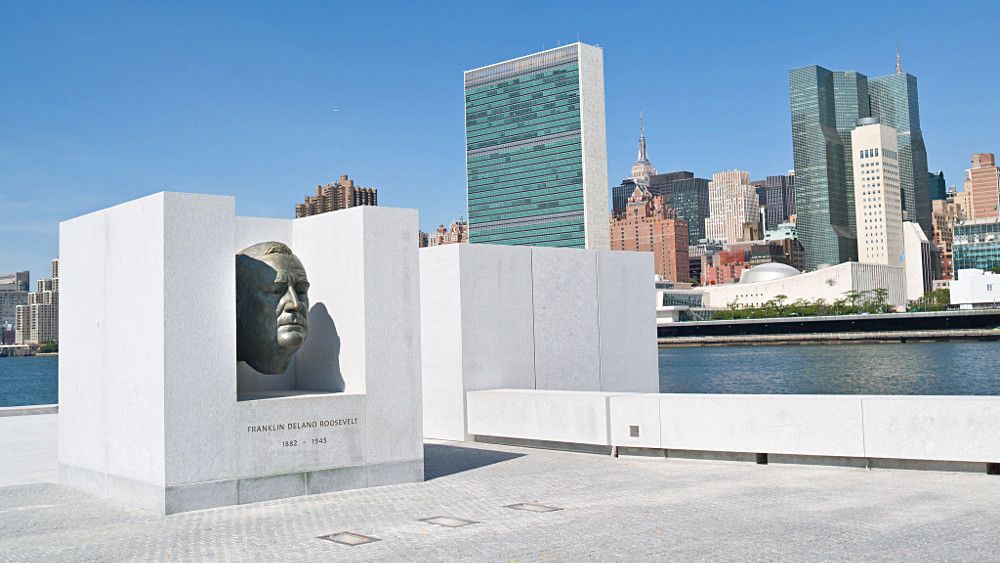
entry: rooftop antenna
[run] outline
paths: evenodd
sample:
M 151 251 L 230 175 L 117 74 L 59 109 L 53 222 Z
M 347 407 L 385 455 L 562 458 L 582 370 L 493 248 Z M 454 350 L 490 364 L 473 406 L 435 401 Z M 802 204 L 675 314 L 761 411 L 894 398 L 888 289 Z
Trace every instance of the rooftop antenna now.
M 896 43 L 896 63 L 895 74 L 903 74 L 903 69 L 901 63 L 900 51 L 899 46 L 898 37 Z

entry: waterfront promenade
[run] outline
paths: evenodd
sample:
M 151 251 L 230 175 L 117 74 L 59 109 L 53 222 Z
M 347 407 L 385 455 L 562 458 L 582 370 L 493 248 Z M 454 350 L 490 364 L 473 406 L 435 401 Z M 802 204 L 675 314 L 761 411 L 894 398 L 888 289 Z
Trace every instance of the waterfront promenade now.
M 649 457 L 621 457 L 468 443 L 430 442 L 425 445 L 425 482 L 310 496 L 161 517 L 55 485 L 56 415 L 0 417 L 0 560 L 232 559 L 297 560 L 354 559 L 412 560 L 665 559 L 997 559 L 1000 555 L 1000 534 L 994 520 L 1000 501 L 1000 476 L 982 474 L 677 460 Z M 342 531 L 350 531 L 380 538 L 378 542 L 348 548 L 316 537 Z M 439 515 L 478 522 L 464 527 L 449 528 L 420 521 Z M 562 509 L 546 513 L 513 510 L 505 506 L 524 502 L 540 503 Z

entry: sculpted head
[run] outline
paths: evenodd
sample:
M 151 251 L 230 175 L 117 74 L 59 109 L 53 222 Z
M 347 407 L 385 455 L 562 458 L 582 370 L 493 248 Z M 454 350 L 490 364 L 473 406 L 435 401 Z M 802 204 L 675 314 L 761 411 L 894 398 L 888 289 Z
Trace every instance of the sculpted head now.
M 302 264 L 287 245 L 277 242 L 264 242 L 246 248 L 236 255 L 237 358 L 262 374 L 280 374 L 286 371 L 293 355 L 303 344 L 307 335 L 308 290 L 309 284 Z

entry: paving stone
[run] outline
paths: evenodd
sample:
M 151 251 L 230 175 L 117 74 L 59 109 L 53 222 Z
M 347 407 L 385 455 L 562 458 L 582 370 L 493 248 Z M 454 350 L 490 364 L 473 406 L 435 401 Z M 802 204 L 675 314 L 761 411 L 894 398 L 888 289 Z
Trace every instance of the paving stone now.
M 0 488 L 0 560 L 27 561 L 170 559 L 191 560 L 440 560 L 721 559 L 975 559 L 1000 560 L 1000 530 L 994 520 L 1000 501 L 1000 477 L 981 474 L 677 460 L 647 457 L 621 457 L 482 444 L 428 442 L 425 447 L 427 481 L 264 502 L 163 517 L 114 504 L 55 484 L 36 482 Z M 356 546 L 341 545 L 318 538 L 345 530 L 381 540 Z M 464 527 L 434 526 L 420 520 L 435 516 L 448 516 L 478 522 Z M 518 503 L 534 503 L 563 509 L 544 513 L 505 508 Z

